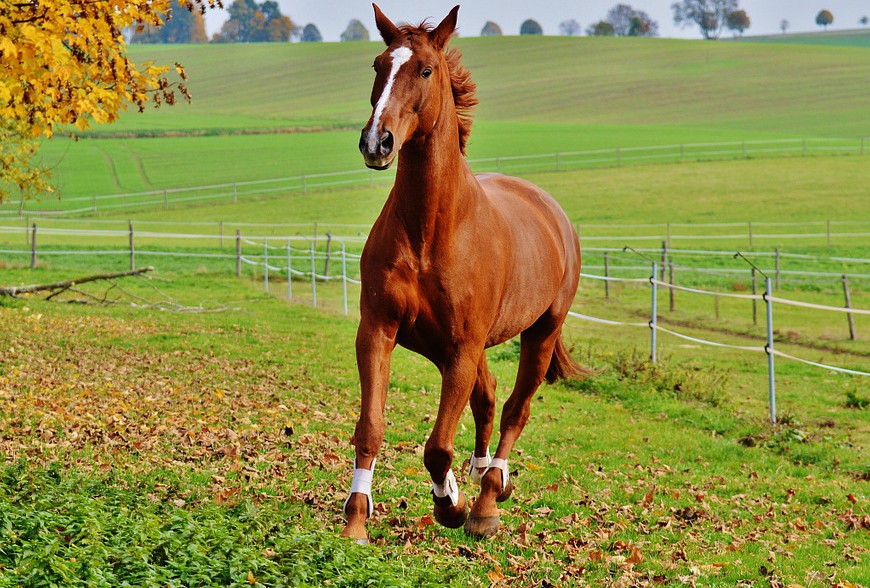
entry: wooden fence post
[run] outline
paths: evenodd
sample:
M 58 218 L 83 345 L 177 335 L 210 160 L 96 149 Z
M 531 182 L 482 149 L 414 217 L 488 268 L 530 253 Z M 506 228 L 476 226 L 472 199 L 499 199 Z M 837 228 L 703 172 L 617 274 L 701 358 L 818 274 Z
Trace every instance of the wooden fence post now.
M 850 288 L 849 287 L 848 277 L 843 274 L 842 279 L 845 301 L 845 308 L 852 308 Z M 850 337 L 850 340 L 855 341 L 857 337 L 854 317 L 853 313 L 847 313 Z
M 752 292 L 753 296 L 757 296 L 757 280 L 756 269 L 752 266 L 751 270 Z M 757 299 L 753 298 L 752 303 L 753 325 L 757 325 L 758 311 L 757 306 Z
M 608 252 L 604 252 L 604 273 L 605 281 L 604 279 L 605 294 L 605 298 L 609 299 L 609 295 L 610 291 L 609 286 L 610 281 L 606 278 L 609 278 L 609 257 Z
M 778 247 L 774 249 L 775 255 L 775 288 L 778 292 L 780 289 L 781 263 L 781 257 L 779 248 Z
M 324 274 L 328 279 L 329 274 L 329 270 L 331 250 L 332 233 L 327 231 L 326 235 L 327 239 L 326 246 L 325 258 L 324 269 Z
M 669 310 L 674 313 L 675 307 L 675 290 L 673 287 L 675 284 L 674 265 L 671 261 L 669 264 L 669 283 L 671 287 L 669 290 Z
M 240 230 L 237 228 L 235 232 L 236 236 L 236 273 L 237 277 L 241 278 L 241 268 L 242 260 L 241 247 L 241 243 Z
M 37 224 L 33 222 L 32 226 L 31 243 L 31 258 L 30 269 L 35 269 L 37 264 Z
M 668 260 L 668 245 L 667 241 L 663 241 L 662 244 L 661 264 L 660 277 L 660 281 L 665 281 L 666 272 L 667 268 Z
M 128 221 L 129 235 L 130 269 L 131 271 L 135 270 L 135 245 L 134 230 L 132 221 Z

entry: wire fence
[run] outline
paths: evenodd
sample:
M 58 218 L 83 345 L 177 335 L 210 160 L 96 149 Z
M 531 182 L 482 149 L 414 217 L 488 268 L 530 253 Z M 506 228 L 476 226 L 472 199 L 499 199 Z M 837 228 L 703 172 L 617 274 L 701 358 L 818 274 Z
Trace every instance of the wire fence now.
M 783 259 L 794 259 L 802 262 L 835 261 L 858 267 L 870 267 L 870 260 L 857 258 L 820 257 L 777 252 L 756 252 L 741 254 L 745 258 L 753 257 L 749 273 L 753 280 L 753 292 L 713 291 L 706 285 L 696 286 L 688 282 L 676 283 L 673 270 L 666 275 L 658 261 L 639 265 L 627 256 L 620 258 L 629 249 L 600 249 L 596 251 L 604 256 L 605 265 L 598 267 L 586 265 L 585 270 L 604 270 L 599 273 L 582 273 L 582 281 L 603 282 L 606 298 L 611 284 L 650 285 L 649 319 L 645 321 L 620 321 L 571 312 L 572 318 L 614 327 L 640 327 L 650 329 L 650 361 L 657 361 L 658 333 L 706 346 L 767 354 L 771 421 L 776 422 L 775 388 L 776 382 L 775 357 L 853 376 L 870 376 L 866 371 L 827 364 L 788 354 L 775 347 L 774 306 L 790 307 L 847 315 L 851 339 L 856 339 L 855 317 L 870 316 L 870 311 L 852 306 L 848 284 L 844 281 L 845 306 L 812 303 L 774 295 L 778 288 L 775 284 L 784 274 L 779 262 Z M 262 281 L 264 291 L 274 293 L 275 287 L 286 287 L 286 298 L 293 300 L 309 300 L 314 307 L 320 307 L 324 287 L 332 302 L 339 300 L 343 314 L 349 317 L 352 295 L 349 288 L 360 285 L 360 255 L 348 248 L 349 241 L 328 233 L 316 241 L 307 237 L 287 236 L 279 237 L 243 236 L 238 228 L 232 238 L 234 250 L 174 250 L 136 247 L 137 236 L 147 239 L 169 238 L 178 239 L 180 235 L 149 232 L 135 233 L 131 224 L 127 232 L 111 229 L 100 237 L 129 238 L 128 247 L 77 249 L 61 248 L 37 249 L 39 232 L 33 231 L 30 249 L 0 249 L 0 253 L 8 260 L 15 256 L 29 257 L 34 268 L 40 256 L 81 257 L 93 265 L 96 256 L 110 256 L 129 263 L 131 270 L 144 258 L 156 257 L 218 262 L 225 272 L 227 264 L 234 264 L 236 276 L 242 276 L 249 267 Z M 754 323 L 758 317 L 756 305 L 764 304 L 766 321 L 766 340 L 752 345 L 738 345 L 701 338 L 661 325 L 659 307 L 659 289 L 668 291 L 672 311 L 675 292 L 712 297 L 716 302 L 717 319 L 719 315 L 718 299 L 735 299 L 752 302 Z M 700 250 L 663 249 L 631 250 L 631 254 L 660 254 L 673 269 L 673 258 L 692 255 L 710 258 L 734 257 L 734 253 Z M 692 268 L 680 266 L 680 276 L 685 277 L 690 270 L 706 275 L 722 271 L 735 272 L 725 268 Z M 216 236 L 182 233 L 185 238 L 214 240 Z M 755 292 L 755 280 L 759 274 L 763 277 L 763 292 Z M 766 258 L 775 266 L 767 270 L 756 266 Z M 60 229 L 67 236 L 80 240 L 83 234 Z M 870 273 L 856 274 L 857 278 L 870 279 Z M 360 238 L 350 236 L 354 245 L 359 246 Z M 823 272 L 803 272 L 816 278 Z M 822 277 L 828 278 L 837 275 L 829 272 Z M 611 260 L 625 263 L 611 264 Z
M 468 160 L 475 172 L 513 172 L 565 171 L 587 168 L 630 165 L 657 162 L 676 162 L 783 156 L 806 156 L 836 154 L 866 155 L 870 147 L 866 138 L 797 138 L 789 139 L 676 144 L 562 152 L 477 159 Z M 11 201 L 0 204 L 0 216 L 47 215 L 71 215 L 145 208 L 163 208 L 207 201 L 238 201 L 248 199 L 290 194 L 306 194 L 311 191 L 350 186 L 360 186 L 394 182 L 394 172 L 376 174 L 370 170 L 357 169 L 327 173 L 308 174 L 277 178 L 187 187 L 169 187 L 138 192 L 115 194 L 71 196 L 59 201 Z

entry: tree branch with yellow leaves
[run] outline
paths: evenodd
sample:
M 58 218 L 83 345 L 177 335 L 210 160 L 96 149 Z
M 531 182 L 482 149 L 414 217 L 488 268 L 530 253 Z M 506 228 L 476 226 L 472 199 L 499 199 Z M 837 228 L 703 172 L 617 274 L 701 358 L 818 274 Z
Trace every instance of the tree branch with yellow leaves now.
M 23 2 L 0 1 L 0 121 L 0 203 L 16 192 L 24 199 L 51 191 L 47 170 L 38 168 L 33 162 L 40 138 L 47 138 L 69 126 L 84 130 L 93 124 L 113 122 L 131 104 L 141 111 L 148 105 L 174 104 L 178 95 L 189 101 L 190 97 L 183 82 L 186 78 L 183 67 L 177 63 L 173 67 L 146 62 L 137 65 L 129 59 L 122 31 L 127 28 L 147 25 L 160 26 L 171 16 L 171 0 L 34 0 Z M 182 5 L 190 10 L 222 6 L 221 0 L 181 0 Z M 183 81 L 171 83 L 168 75 L 173 70 Z

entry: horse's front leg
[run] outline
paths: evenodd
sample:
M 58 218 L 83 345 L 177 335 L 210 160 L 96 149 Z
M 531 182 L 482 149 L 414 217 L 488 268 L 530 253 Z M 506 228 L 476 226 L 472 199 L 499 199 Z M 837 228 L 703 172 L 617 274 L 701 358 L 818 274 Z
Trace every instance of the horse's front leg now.
M 352 442 L 355 447 L 354 475 L 349 495 L 344 507 L 347 522 L 340 535 L 363 543 L 368 541 L 365 525 L 373 510 L 373 502 L 371 496 L 371 485 L 375 462 L 384 438 L 384 410 L 389 382 L 391 354 L 395 347 L 397 329 L 382 325 L 374 325 L 369 321 L 362 321 L 358 330 L 356 342 L 357 361 L 361 386 L 361 404 L 359 416 Z
M 442 373 L 442 389 L 437 418 L 432 432 L 425 446 L 424 453 L 424 462 L 433 482 L 434 517 L 439 523 L 450 528 L 457 528 L 463 525 L 468 515 L 469 507 L 465 495 L 460 491 L 451 467 L 454 456 L 454 445 L 455 435 L 460 417 L 469 400 L 476 378 L 479 353 L 461 355 L 445 363 Z

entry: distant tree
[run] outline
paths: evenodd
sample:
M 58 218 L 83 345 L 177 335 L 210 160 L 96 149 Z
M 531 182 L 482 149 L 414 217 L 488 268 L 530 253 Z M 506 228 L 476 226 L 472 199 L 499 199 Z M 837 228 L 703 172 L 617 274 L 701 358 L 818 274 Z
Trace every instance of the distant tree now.
M 265 41 L 270 42 L 289 42 L 294 30 L 294 25 L 290 18 L 286 16 L 277 16 L 279 17 L 270 19 L 266 22 L 265 31 Z
M 499 25 L 492 21 L 487 21 L 481 31 L 481 36 L 502 36 L 502 30 Z
M 561 22 L 559 26 L 560 32 L 563 36 L 575 36 L 580 34 L 581 30 L 581 26 L 579 22 L 574 19 L 570 19 L 565 21 Z
M 154 43 L 203 43 L 208 41 L 203 15 L 191 5 L 182 7 L 177 0 L 172 0 L 166 21 L 161 25 L 146 24 L 134 30 L 130 42 L 135 44 Z
M 540 24 L 536 21 L 532 19 L 528 19 L 523 22 L 520 28 L 520 35 L 543 35 L 543 30 Z
M 289 40 L 294 28 L 292 21 L 289 17 L 281 15 L 278 3 L 273 0 L 267 0 L 261 4 L 257 4 L 255 0 L 234 0 L 227 10 L 230 17 L 223 25 L 220 31 L 214 35 L 212 41 L 221 43 L 242 42 L 285 42 Z
M 644 12 L 633 9 L 630 5 L 624 4 L 618 4 L 609 10 L 603 22 L 610 23 L 613 27 L 614 35 L 619 36 L 657 36 L 658 32 L 658 24 L 654 21 Z
M 726 21 L 726 27 L 730 30 L 735 31 L 738 35 L 742 35 L 744 31 L 750 28 L 751 21 L 745 10 L 735 10 L 728 14 Z
M 300 40 L 302 42 L 322 42 L 323 38 L 317 26 L 312 23 L 308 23 L 303 29 Z
M 790 25 L 789 21 L 787 19 L 783 19 L 780 24 L 780 27 L 782 34 L 785 34 Z
M 369 41 L 369 33 L 363 23 L 357 19 L 352 19 L 345 30 L 340 37 L 340 41 Z
M 826 29 L 828 25 L 833 23 L 834 18 L 831 12 L 827 10 L 821 10 L 817 15 L 815 21 L 817 25 L 822 26 Z
M 859 24 L 866 26 L 870 23 L 870 17 L 869 17 L 865 15 L 859 19 Z
M 728 15 L 738 9 L 738 0 L 682 0 L 671 5 L 675 25 L 685 26 L 697 25 L 705 39 L 717 39 L 726 25 Z
M 589 36 L 614 36 L 615 34 L 613 25 L 604 21 L 600 21 L 589 26 L 586 30 L 586 34 Z

